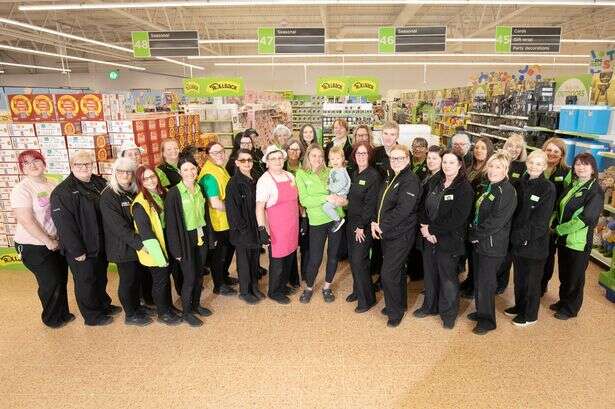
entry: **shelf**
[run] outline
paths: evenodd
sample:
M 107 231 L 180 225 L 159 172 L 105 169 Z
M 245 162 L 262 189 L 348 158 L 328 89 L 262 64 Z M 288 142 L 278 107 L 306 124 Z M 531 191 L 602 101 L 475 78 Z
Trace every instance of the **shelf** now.
M 525 129 L 519 127 L 507 125 L 501 124 L 503 125 L 500 125 L 499 129 L 505 131 L 521 132 L 525 132 Z
M 553 131 L 557 134 L 565 135 L 569 136 L 578 137 L 597 140 L 600 139 L 601 136 L 605 137 L 608 135 L 599 135 L 580 132 L 573 131 L 559 130 L 560 129 Z
M 526 116 L 505 115 L 503 115 L 499 116 L 499 117 L 507 119 L 520 120 L 527 120 L 530 119 Z
M 615 207 L 611 206 L 607 204 L 605 204 L 604 207 L 604 209 L 611 213 L 615 214 Z
M 438 113 L 437 116 L 442 117 L 456 117 L 463 118 L 468 115 L 466 114 L 452 114 Z
M 526 116 L 503 115 L 499 115 L 490 113 L 480 113 L 471 111 L 467 113 L 469 114 L 479 116 L 486 116 L 491 117 L 508 119 L 519 120 L 528 120 L 528 117 Z
M 611 265 L 611 258 L 606 257 L 600 253 L 597 249 L 592 249 L 590 254 L 591 254 L 592 259 L 593 258 L 605 267 L 610 269 Z
M 498 130 L 501 128 L 498 126 L 491 125 L 478 123 L 472 122 L 467 122 L 468 125 L 473 125 L 486 128 L 494 129 Z
M 480 135 L 481 134 L 472 132 L 468 131 L 465 131 L 465 133 L 476 137 L 480 137 Z
M 533 131 L 550 132 L 555 132 L 555 130 L 549 128 L 533 126 L 526 126 L 523 128 L 527 131 Z
M 486 133 L 484 133 L 484 132 L 480 134 L 488 137 L 493 138 L 500 140 L 506 141 L 507 139 L 507 138 L 494 135 Z
M 607 157 L 605 158 L 615 159 L 615 152 L 601 151 L 599 153 L 598 151 L 598 156 Z
M 480 116 L 497 117 L 498 117 L 498 115 L 489 113 L 482 113 L 470 111 L 468 114 L 473 115 Z

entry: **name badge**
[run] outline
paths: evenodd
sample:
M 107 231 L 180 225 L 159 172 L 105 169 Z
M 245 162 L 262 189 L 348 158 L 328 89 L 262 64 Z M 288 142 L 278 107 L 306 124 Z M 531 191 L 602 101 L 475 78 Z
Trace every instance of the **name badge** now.
M 130 203 L 128 202 L 122 202 L 121 205 L 123 207 L 129 207 L 130 205 Z
M 530 198 L 531 201 L 538 202 L 540 198 L 540 197 L 535 195 L 531 195 Z
M 563 181 L 563 176 L 558 176 L 554 178 L 554 181 L 559 182 Z
M 365 185 L 366 183 L 366 181 L 364 180 L 359 180 L 359 185 Z
M 450 201 L 454 199 L 454 195 L 445 195 L 444 198 L 445 201 Z
M 512 178 L 519 178 L 520 176 L 520 174 L 518 173 L 512 173 Z
M 493 194 L 489 194 L 488 198 L 489 198 L 490 201 L 494 201 L 495 197 Z

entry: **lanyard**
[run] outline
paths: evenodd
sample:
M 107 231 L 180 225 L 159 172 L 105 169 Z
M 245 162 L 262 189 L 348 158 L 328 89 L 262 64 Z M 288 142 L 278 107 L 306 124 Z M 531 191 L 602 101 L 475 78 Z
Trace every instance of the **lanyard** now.
M 562 223 L 562 220 L 565 208 L 574 195 L 578 192 L 585 186 L 587 185 L 587 181 L 586 183 L 580 183 L 576 182 L 578 183 L 572 187 L 561 200 L 560 203 L 560 213 L 559 222 Z M 590 189 L 593 183 L 593 180 L 592 180 L 587 188 Z
M 473 224 L 478 226 L 479 221 L 479 217 L 480 207 L 485 197 L 487 197 L 491 192 L 491 182 L 488 186 L 486 191 L 478 197 L 475 203 L 475 215 Z

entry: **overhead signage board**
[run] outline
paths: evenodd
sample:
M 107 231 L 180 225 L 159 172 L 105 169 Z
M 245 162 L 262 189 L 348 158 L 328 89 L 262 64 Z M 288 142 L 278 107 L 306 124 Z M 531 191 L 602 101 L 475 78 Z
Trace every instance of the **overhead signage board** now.
M 377 78 L 373 77 L 339 76 L 334 77 L 320 77 L 317 81 L 317 87 L 316 91 L 318 96 L 336 97 L 351 96 L 363 96 L 367 97 L 374 96 L 379 94 L 379 82 Z
M 325 28 L 276 28 L 267 27 L 258 29 L 258 54 L 325 54 Z
M 190 97 L 211 97 L 234 96 L 243 96 L 245 92 L 244 82 L 242 78 L 238 77 L 194 77 L 196 78 L 184 79 L 183 82 L 184 94 Z
M 172 31 L 150 32 L 143 31 L 139 32 L 132 32 L 133 54 L 135 58 L 168 57 L 199 56 L 199 39 L 197 31 Z
M 499 26 L 496 29 L 496 53 L 559 53 L 561 41 L 561 27 L 521 27 Z
M 446 40 L 447 26 L 417 27 L 395 27 L 389 26 L 387 27 L 379 27 L 378 49 L 380 53 L 426 52 L 444 52 L 446 49 Z

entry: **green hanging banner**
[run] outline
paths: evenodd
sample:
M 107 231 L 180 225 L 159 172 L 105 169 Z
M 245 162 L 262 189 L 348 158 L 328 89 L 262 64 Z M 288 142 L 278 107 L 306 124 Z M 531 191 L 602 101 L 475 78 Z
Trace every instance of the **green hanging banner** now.
M 194 77 L 196 78 L 185 79 L 183 80 L 184 92 L 185 95 L 191 97 L 212 97 L 235 96 L 243 96 L 245 92 L 243 79 L 239 77 Z
M 379 83 L 377 78 L 373 77 L 340 76 L 338 77 L 322 77 L 317 80 L 317 95 L 320 96 L 334 97 L 351 96 L 365 96 L 365 97 L 377 95 L 379 94 Z

